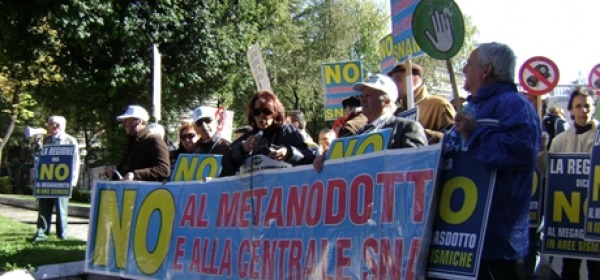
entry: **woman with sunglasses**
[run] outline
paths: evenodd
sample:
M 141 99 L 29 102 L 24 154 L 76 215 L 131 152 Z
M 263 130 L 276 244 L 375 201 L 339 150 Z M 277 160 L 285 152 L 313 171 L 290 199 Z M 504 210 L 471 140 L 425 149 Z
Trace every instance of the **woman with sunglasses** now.
M 199 134 L 196 127 L 190 122 L 186 122 L 181 125 L 179 132 L 179 146 L 177 150 L 171 152 L 170 157 L 171 164 L 171 168 L 174 168 L 176 161 L 180 154 L 191 154 L 197 149 L 197 145 L 200 138 Z
M 248 156 L 255 154 L 261 154 L 276 160 L 283 161 L 294 166 L 296 165 L 311 164 L 315 157 L 304 141 L 303 137 L 296 127 L 286 122 L 285 109 L 281 102 L 275 94 L 269 91 L 261 91 L 254 94 L 249 103 L 247 109 L 247 116 L 248 124 L 254 129 L 246 133 L 237 139 L 231 144 L 230 149 L 223 157 L 221 177 L 235 175 Z

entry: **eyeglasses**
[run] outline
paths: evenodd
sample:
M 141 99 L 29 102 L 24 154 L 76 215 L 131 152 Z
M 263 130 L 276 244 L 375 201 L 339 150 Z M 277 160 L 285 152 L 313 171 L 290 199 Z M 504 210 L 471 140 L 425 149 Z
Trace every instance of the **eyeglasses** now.
M 266 108 L 256 108 L 252 110 L 253 115 L 256 116 L 260 116 L 262 112 L 265 116 L 269 116 L 274 113 L 270 110 Z
M 189 133 L 185 134 L 181 134 L 180 137 L 182 139 L 192 139 L 196 137 L 197 135 L 194 133 Z

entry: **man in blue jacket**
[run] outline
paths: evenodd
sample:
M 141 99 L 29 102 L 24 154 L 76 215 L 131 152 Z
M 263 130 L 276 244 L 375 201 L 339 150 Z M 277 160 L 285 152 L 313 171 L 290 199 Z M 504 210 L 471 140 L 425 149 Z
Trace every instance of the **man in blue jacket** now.
M 537 152 L 539 151 L 541 134 L 540 121 L 535 110 L 523 96 L 519 94 L 514 83 L 515 56 L 512 50 L 506 45 L 498 43 L 486 43 L 480 45 L 472 52 L 463 69 L 465 76 L 464 89 L 471 93 L 473 97 L 470 104 L 466 106 L 469 113 L 457 113 L 455 120 L 455 128 L 466 141 L 467 148 L 478 162 L 491 169 L 496 169 L 497 173 L 486 231 L 478 279 L 517 279 L 517 262 L 526 255 L 528 246 L 528 213 L 531 195 L 531 187 Z

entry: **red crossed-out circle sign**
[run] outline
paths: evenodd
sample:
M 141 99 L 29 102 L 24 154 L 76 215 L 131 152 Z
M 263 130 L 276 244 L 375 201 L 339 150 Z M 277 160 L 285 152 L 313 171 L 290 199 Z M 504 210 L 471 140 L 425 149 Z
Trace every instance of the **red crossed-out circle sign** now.
M 520 85 L 529 93 L 535 95 L 542 95 L 548 93 L 554 89 L 558 83 L 560 77 L 558 68 L 554 62 L 546 57 L 538 56 L 529 59 L 520 67 L 519 76 Z
M 588 80 L 589 87 L 598 92 L 599 90 L 600 92 L 600 64 L 596 64 L 598 65 L 594 66 L 589 75 Z

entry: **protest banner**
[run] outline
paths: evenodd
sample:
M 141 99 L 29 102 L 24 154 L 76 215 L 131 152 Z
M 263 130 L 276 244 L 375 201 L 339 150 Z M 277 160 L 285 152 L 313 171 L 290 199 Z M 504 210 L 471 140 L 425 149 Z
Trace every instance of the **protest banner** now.
M 170 179 L 171 182 L 192 181 L 204 181 L 208 178 L 214 178 L 219 176 L 221 169 L 222 155 L 196 154 L 180 154 L 172 171 Z
M 325 158 L 328 159 L 335 159 L 359 155 L 386 150 L 390 140 L 392 131 L 389 127 L 388 129 L 381 129 L 365 135 L 356 135 L 347 137 L 337 138 L 331 143 Z
M 415 58 L 424 55 L 425 53 L 417 43 L 413 34 L 412 21 L 413 14 L 420 0 L 390 0 L 392 27 L 393 46 L 392 49 L 396 61 L 404 61 L 410 58 Z
M 34 186 L 33 195 L 36 197 L 70 197 L 72 180 L 75 161 L 75 150 L 77 148 L 73 145 L 44 145 L 39 156 L 38 165 L 36 169 L 37 175 L 35 176 L 36 180 Z
M 177 279 L 195 279 L 199 278 L 222 279 L 228 278 L 277 279 L 331 279 L 362 278 L 419 279 L 424 277 L 433 213 L 437 168 L 439 163 L 440 145 L 420 148 L 390 150 L 353 157 L 328 160 L 322 172 L 318 173 L 310 166 L 261 171 L 251 174 L 217 179 L 207 182 L 175 182 L 166 184 L 143 182 L 96 182 L 90 219 L 90 236 L 86 252 L 85 271 L 130 278 Z
M 428 271 L 429 276 L 444 279 L 477 279 L 481 255 L 496 177 L 496 171 L 486 168 L 475 160 L 462 139 L 453 129 L 444 139 L 444 159 L 441 168 L 439 209 L 434 222 L 430 251 Z
M 541 223 L 542 203 L 543 185 L 544 179 L 543 181 L 543 176 L 538 168 L 536 168 L 533 178 L 532 187 L 532 196 L 530 204 L 530 209 L 529 213 L 530 221 L 530 228 L 538 228 Z
M 322 64 L 321 68 L 325 113 L 325 121 L 331 121 L 343 116 L 344 116 L 342 101 L 347 98 L 356 95 L 360 95 L 360 92 L 354 91 L 352 87 L 354 83 L 362 81 L 362 65 L 360 61 L 346 61 L 342 62 L 338 62 Z
M 585 237 L 591 240 L 600 241 L 600 129 L 596 133 L 594 143 L 591 154 L 591 170 L 588 181 L 589 185 L 587 194 L 588 200 L 587 210 L 585 213 Z
M 548 153 L 549 160 L 544 212 L 544 224 L 543 233 L 545 237 L 542 243 L 542 253 L 549 255 L 566 256 L 584 259 L 597 259 L 600 252 L 598 242 L 584 240 L 584 232 L 585 202 L 587 198 L 588 181 L 590 168 L 590 155 L 586 153 L 569 154 L 565 153 Z

